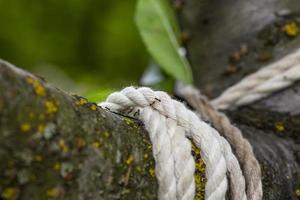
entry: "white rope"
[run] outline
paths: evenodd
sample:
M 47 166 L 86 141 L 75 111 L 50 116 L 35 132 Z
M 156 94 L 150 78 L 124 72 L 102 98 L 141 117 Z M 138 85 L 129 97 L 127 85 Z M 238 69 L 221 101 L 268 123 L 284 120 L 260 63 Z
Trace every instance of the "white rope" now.
M 252 147 L 248 141 L 243 137 L 241 131 L 236 127 L 232 124 L 225 114 L 221 113 L 215 109 L 205 97 L 195 88 L 191 86 L 186 86 L 180 83 L 177 83 L 175 91 L 177 95 L 185 99 L 197 112 L 201 114 L 202 119 L 210 122 L 213 127 L 217 129 L 222 136 L 228 141 L 234 150 L 236 157 L 241 165 L 246 184 L 247 190 L 246 194 L 248 199 L 255 200 L 262 200 L 262 193 L 261 172 L 259 164 L 255 157 L 253 152 Z M 241 195 L 238 189 L 236 191 L 232 191 L 233 195 L 232 194 L 233 199 L 242 199 L 240 195 Z M 232 180 L 236 180 L 233 177 Z
M 159 190 L 158 195 L 160 199 L 176 199 L 176 180 L 174 174 L 174 163 L 172 154 L 171 149 L 171 142 L 165 126 L 165 118 L 155 111 L 151 112 L 153 110 L 148 110 L 148 113 L 143 112 L 143 117 L 147 118 L 147 122 L 146 129 L 149 130 L 149 134 L 151 141 L 157 141 L 152 143 L 153 148 L 153 153 L 155 160 L 159 160 L 161 162 L 157 162 L 156 168 L 156 172 L 158 180 L 163 187 L 160 187 Z M 148 114 L 145 117 L 144 114 Z M 159 134 L 160 131 L 163 134 Z
M 265 67 L 255 73 L 250 75 L 246 77 L 238 83 L 224 91 L 220 96 L 212 101 L 212 103 L 216 108 L 221 109 L 226 109 L 248 104 L 265 97 L 273 93 L 289 86 L 296 81 L 300 79 L 300 49 L 295 52 L 285 57 L 280 60 Z
M 153 145 L 153 151 L 154 157 L 156 161 L 156 173 L 159 181 L 164 186 L 160 187 L 158 194 L 159 199 L 192 199 L 195 194 L 195 187 L 194 176 L 190 176 L 190 173 L 195 171 L 195 164 L 193 158 L 191 154 L 191 145 L 189 141 L 185 136 L 184 129 L 178 126 L 174 120 L 167 118 L 156 111 L 148 107 L 142 109 L 140 117 L 142 121 L 146 121 L 145 127 L 149 132 L 151 141 Z M 171 156 L 165 153 L 166 149 L 165 145 L 166 141 L 162 139 L 167 137 L 171 138 L 171 142 L 167 148 L 169 153 L 169 149 L 172 149 Z M 167 158 L 172 158 L 172 168 L 164 165 L 163 160 Z M 170 196 L 165 193 L 164 188 L 170 188 L 174 194 Z M 172 174 L 172 185 L 168 179 L 170 175 L 170 171 Z
M 100 104 L 101 107 L 128 115 L 128 111 L 140 112 L 139 120 L 141 119 L 150 135 L 151 141 L 153 144 L 153 152 L 156 163 L 156 172 L 159 185 L 159 199 L 193 199 L 195 194 L 194 175 L 194 162 L 191 158 L 191 146 L 189 141 L 184 138 L 184 134 L 188 137 L 192 138 L 197 147 L 201 150 L 201 155 L 206 165 L 206 173 L 207 181 L 205 189 L 205 195 L 206 199 L 213 200 L 225 199 L 227 188 L 227 181 L 226 172 L 230 174 L 231 191 L 235 194 L 234 199 L 238 200 L 242 200 L 246 199 L 245 190 L 245 181 L 238 162 L 234 155 L 232 154 L 231 149 L 227 141 L 219 135 L 217 131 L 207 124 L 199 119 L 196 114 L 189 110 L 181 103 L 172 99 L 165 92 L 155 92 L 148 88 L 137 88 L 129 87 L 119 92 L 113 93 L 107 98 L 106 102 Z M 176 186 L 174 186 L 174 178 L 169 176 L 175 176 L 176 182 Z M 236 194 L 241 194 L 238 198 Z M 165 166 L 169 167 L 166 171 Z M 176 192 L 176 198 L 173 197 Z
M 121 112 L 124 114 L 131 114 L 135 117 L 136 113 L 140 112 L 139 119 L 143 121 L 148 132 L 153 146 L 153 152 L 156 163 L 156 173 L 159 184 L 159 199 L 169 200 L 170 199 L 183 199 L 190 200 L 194 198 L 195 194 L 195 185 L 194 180 L 195 164 L 191 154 L 191 143 L 186 137 L 191 138 L 200 150 L 203 159 L 206 165 L 206 173 L 207 181 L 205 189 L 205 199 L 214 200 L 225 199 L 225 197 L 228 186 L 226 174 L 228 172 L 231 189 L 231 197 L 235 200 L 246 200 L 245 187 L 245 181 L 238 162 L 231 150 L 230 146 L 226 140 L 220 136 L 218 132 L 200 119 L 197 115 L 185 107 L 183 104 L 171 99 L 165 92 L 155 92 L 148 88 L 138 88 L 128 87 L 120 92 L 114 93 L 109 96 L 106 102 L 100 104 L 100 106 L 116 112 Z M 237 84 L 229 88 L 211 103 L 218 109 L 226 109 L 248 104 L 257 100 L 264 98 L 274 92 L 289 86 L 296 81 L 300 79 L 300 50 L 297 51 L 245 78 Z

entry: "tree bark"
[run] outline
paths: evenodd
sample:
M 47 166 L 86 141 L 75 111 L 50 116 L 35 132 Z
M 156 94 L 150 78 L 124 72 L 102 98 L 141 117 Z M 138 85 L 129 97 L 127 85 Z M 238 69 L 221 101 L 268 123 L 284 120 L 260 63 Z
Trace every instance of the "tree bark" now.
M 188 0 L 183 0 L 183 6 L 178 14 L 187 48 L 194 75 L 195 83 L 201 91 L 211 98 L 217 97 L 223 91 L 240 80 L 246 75 L 250 74 L 262 67 L 277 60 L 300 47 L 300 34 L 291 35 L 285 27 L 294 23 L 300 28 L 300 5 L 298 1 L 290 0 L 285 1 L 275 0 L 251 0 L 247 1 L 239 0 L 210 1 Z M 300 81 L 289 88 L 278 92 L 269 97 L 247 106 L 226 112 L 231 119 L 242 131 L 245 137 L 248 138 L 261 165 L 263 176 L 263 185 L 264 199 L 297 199 L 296 190 L 300 188 L 300 170 L 299 166 L 300 156 Z
M 104 110 L 80 96 L 68 94 L 47 84 L 44 80 L 15 67 L 1 60 L 0 65 L 0 172 L 0 193 L 3 199 L 11 200 L 16 199 L 136 199 L 156 199 L 157 189 L 157 184 L 154 173 L 154 162 L 150 143 L 147 134 L 140 122 L 108 112 Z

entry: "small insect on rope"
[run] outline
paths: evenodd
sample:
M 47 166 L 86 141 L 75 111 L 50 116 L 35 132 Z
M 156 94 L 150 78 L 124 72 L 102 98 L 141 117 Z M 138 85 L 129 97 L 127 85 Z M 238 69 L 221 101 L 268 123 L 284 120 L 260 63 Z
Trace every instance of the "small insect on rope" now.
M 159 184 L 159 190 L 158 195 L 160 199 L 182 199 L 193 200 L 195 193 L 195 185 L 194 180 L 195 164 L 191 154 L 191 142 L 185 138 L 190 138 L 201 151 L 202 157 L 206 165 L 206 173 L 207 181 L 205 189 L 205 198 L 211 200 L 225 199 L 226 192 L 228 188 L 227 177 L 230 182 L 232 197 L 236 200 L 242 200 L 246 199 L 245 186 L 245 181 L 239 164 L 235 156 L 232 152 L 229 143 L 214 129 L 209 125 L 200 119 L 195 113 L 188 109 L 182 103 L 170 98 L 165 92 L 155 91 L 144 87 L 140 88 L 128 87 L 119 92 L 112 93 L 105 102 L 98 104 L 102 107 L 112 111 L 137 117 L 144 123 L 146 128 L 149 133 L 151 141 L 153 145 L 153 153 L 156 164 L 155 168 L 157 177 Z M 137 111 L 141 114 L 136 115 Z M 229 177 L 225 174 L 228 173 Z

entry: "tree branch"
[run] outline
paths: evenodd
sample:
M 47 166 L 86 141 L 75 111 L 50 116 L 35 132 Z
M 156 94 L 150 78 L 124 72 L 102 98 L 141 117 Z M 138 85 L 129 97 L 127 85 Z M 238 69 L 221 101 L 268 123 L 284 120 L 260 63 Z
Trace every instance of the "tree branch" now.
M 4 199 L 73 199 L 156 199 L 157 185 L 154 173 L 154 163 L 151 146 L 146 132 L 139 122 L 107 112 L 94 104 L 79 96 L 68 94 L 47 84 L 44 80 L 15 67 L 8 63 L 0 60 L 0 185 L 0 193 Z

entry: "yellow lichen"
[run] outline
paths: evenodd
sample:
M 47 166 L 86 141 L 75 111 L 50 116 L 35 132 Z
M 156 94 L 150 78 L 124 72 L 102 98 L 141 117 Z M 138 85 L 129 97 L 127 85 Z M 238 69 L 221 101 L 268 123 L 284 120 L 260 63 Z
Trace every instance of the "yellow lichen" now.
M 205 165 L 203 160 L 200 160 L 196 162 L 195 165 L 196 169 L 201 172 L 205 172 Z
M 284 27 L 284 31 L 288 36 L 292 37 L 296 37 L 299 33 L 299 28 L 295 22 L 293 22 L 286 24 Z
M 276 122 L 275 124 L 275 128 L 277 132 L 283 132 L 285 130 L 284 123 L 282 122 Z
M 3 191 L 1 197 L 2 195 L 3 199 L 8 200 L 12 200 L 16 199 L 18 191 L 17 189 L 12 187 L 7 187 L 9 188 L 5 188 Z
M 103 133 L 103 134 L 105 138 L 109 138 L 110 136 L 110 134 L 106 131 L 104 132 Z
M 97 106 L 93 104 L 93 105 L 90 106 L 90 108 L 92 111 L 96 111 L 97 110 Z
M 40 115 L 39 113 L 38 119 L 40 120 L 44 120 L 45 119 L 45 115 L 41 113 Z
M 40 83 L 41 82 L 37 80 L 30 77 L 29 76 L 26 80 L 28 84 L 32 85 L 32 86 L 34 89 L 35 93 L 39 96 L 45 96 L 46 94 L 46 92 L 44 86 Z
M 155 170 L 152 168 L 150 168 L 149 171 L 150 176 L 155 177 Z
M 47 197 L 51 198 L 55 198 L 58 197 L 60 192 L 58 188 L 50 188 L 52 189 L 48 189 L 46 193 Z
M 89 102 L 85 99 L 83 98 L 81 98 L 75 102 L 75 105 L 80 106 L 85 104 Z
M 21 124 L 20 127 L 21 132 L 25 132 L 23 133 L 30 131 L 31 129 L 31 125 L 29 123 L 25 122 Z
M 295 192 L 297 197 L 300 197 L 300 188 L 298 188 Z
M 145 158 L 143 159 L 148 159 L 148 154 L 146 152 L 143 157 Z
M 45 102 L 46 112 L 49 114 L 56 113 L 58 111 L 58 107 L 57 105 L 54 101 L 48 100 L 46 101 Z
M 59 140 L 59 145 L 60 149 L 63 153 L 67 153 L 69 150 L 68 146 L 66 145 L 64 140 L 62 139 Z
M 35 161 L 40 162 L 44 159 L 43 158 L 41 155 L 35 155 L 34 158 Z
M 124 118 L 124 122 L 128 125 L 131 125 L 135 123 L 130 119 L 128 118 Z
M 100 142 L 97 141 L 95 142 L 91 145 L 95 148 L 100 148 L 101 145 Z
M 29 112 L 29 118 L 32 119 L 36 116 L 35 115 L 33 112 Z
M 200 155 L 200 149 L 198 148 L 193 144 L 192 147 L 192 151 L 195 153 L 193 154 Z
M 131 155 L 127 158 L 126 163 L 127 165 L 131 165 L 133 163 L 134 159 L 135 158 Z
M 38 132 L 38 133 L 42 134 L 43 133 L 45 129 L 45 125 L 43 124 L 39 124 L 37 128 Z
M 77 138 L 76 143 L 76 147 L 80 149 L 81 149 L 86 146 L 86 141 L 85 140 L 81 138 Z
M 142 168 L 139 166 L 137 166 L 136 169 L 139 173 L 140 172 L 142 171 Z
M 205 196 L 205 185 L 206 181 L 205 172 L 205 164 L 201 157 L 200 149 L 196 147 L 194 143 L 192 143 L 192 154 L 195 160 L 195 176 L 196 192 L 194 200 L 203 200 Z
M 53 168 L 55 171 L 59 171 L 61 168 L 61 163 L 57 162 L 55 162 L 53 166 Z
M 195 164 L 195 169 L 196 167 L 195 174 L 195 178 L 196 188 L 197 194 L 196 192 L 195 200 L 202 200 L 204 199 L 205 189 L 205 185 L 206 179 L 204 175 L 205 173 L 205 165 L 203 161 L 204 160 L 197 160 L 197 162 Z

